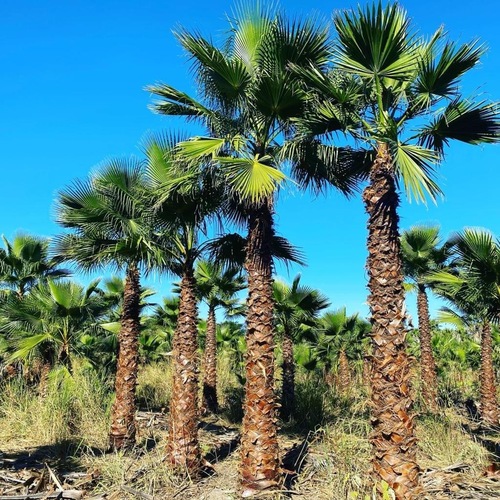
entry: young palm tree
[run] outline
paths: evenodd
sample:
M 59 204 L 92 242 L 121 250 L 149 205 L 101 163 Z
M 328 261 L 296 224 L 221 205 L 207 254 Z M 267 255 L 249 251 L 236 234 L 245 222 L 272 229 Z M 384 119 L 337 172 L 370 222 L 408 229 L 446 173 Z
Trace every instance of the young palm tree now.
M 356 10 L 337 12 L 334 17 L 337 38 L 333 60 L 338 72 L 323 73 L 301 69 L 297 71 L 306 81 L 318 89 L 317 119 L 314 130 L 328 132 L 334 114 L 330 111 L 333 105 L 342 104 L 351 115 L 352 123 L 348 130 L 357 142 L 372 151 L 374 159 L 370 169 L 369 184 L 362 195 L 368 217 L 368 269 L 373 344 L 371 384 L 373 465 L 375 474 L 391 486 L 399 499 L 416 495 L 419 469 L 416 461 L 416 441 L 411 407 L 409 361 L 405 348 L 405 323 L 403 277 L 398 226 L 399 185 L 412 197 L 423 200 L 427 194 L 433 198 L 441 191 L 432 178 L 434 166 L 443 158 L 444 146 L 453 139 L 472 144 L 498 141 L 500 126 L 496 105 L 462 98 L 459 89 L 460 78 L 477 64 L 485 49 L 476 42 L 459 45 L 446 40 L 441 28 L 427 42 L 413 31 L 407 13 L 397 4 L 390 3 L 385 7 L 379 2 Z
M 4 236 L 3 239 L 5 249 L 0 249 L 0 288 L 3 290 L 13 290 L 20 298 L 40 281 L 49 278 L 53 279 L 67 277 L 71 274 L 68 270 L 57 268 L 58 263 L 56 260 L 49 257 L 49 239 L 25 234 L 17 234 L 10 243 Z
M 236 305 L 235 294 L 244 289 L 245 283 L 240 274 L 240 269 L 234 266 L 223 270 L 221 266 L 205 260 L 197 263 L 195 273 L 198 295 L 208 304 L 208 314 L 206 326 L 206 333 L 204 363 L 203 394 L 202 406 L 204 410 L 214 413 L 218 412 L 217 387 L 217 366 L 216 311 L 218 307 L 230 308 Z
M 108 310 L 108 305 L 98 288 L 99 280 L 93 282 L 85 288 L 74 282 L 65 280 L 53 281 L 49 278 L 46 282 L 40 283 L 27 294 L 21 297 L 16 294 L 9 297 L 2 306 L 1 314 L 2 320 L 2 330 L 7 333 L 12 349 L 11 360 L 26 360 L 37 358 L 42 362 L 41 384 L 43 384 L 51 368 L 58 364 L 71 372 L 73 354 L 78 353 L 82 346 L 79 341 L 83 335 L 99 328 L 99 323 Z
M 282 331 L 283 337 L 282 343 L 283 359 L 283 375 L 281 405 L 281 416 L 283 420 L 289 420 L 295 405 L 295 376 L 294 341 L 301 326 L 313 324 L 319 313 L 330 305 L 329 300 L 318 291 L 300 284 L 300 275 L 296 275 L 291 286 L 281 281 L 275 281 L 273 285 L 274 311 L 275 325 Z
M 314 147 L 306 148 L 304 142 L 291 144 L 285 140 L 295 133 L 294 121 L 311 103 L 302 79 L 293 76 L 292 65 L 324 68 L 330 52 L 326 29 L 318 28 L 312 21 L 288 23 L 279 15 L 255 10 L 240 13 L 231 25 L 231 31 L 221 50 L 204 37 L 183 31 L 177 35 L 184 48 L 192 58 L 202 97 L 199 101 L 170 86 L 161 83 L 148 89 L 161 98 L 152 108 L 161 114 L 182 116 L 200 121 L 206 128 L 209 136 L 182 142 L 179 146 L 182 155 L 199 163 L 199 158 L 209 158 L 208 164 L 217 174 L 226 188 L 227 209 L 232 218 L 246 226 L 248 232 L 245 267 L 248 278 L 246 381 L 241 451 L 242 455 L 242 480 L 246 495 L 276 485 L 279 471 L 276 414 L 276 400 L 274 392 L 274 346 L 272 276 L 273 262 L 271 244 L 275 232 L 274 225 L 275 194 L 278 187 L 286 178 L 282 167 L 291 159 L 291 172 L 301 186 L 311 185 L 319 189 L 329 183 L 347 191 L 354 186 L 350 172 L 344 161 L 347 155 L 335 155 L 331 149 L 314 143 Z M 325 159 L 339 159 L 342 168 L 325 170 Z
M 75 262 L 81 269 L 90 270 L 110 265 L 119 269 L 125 268 L 126 276 L 121 309 L 118 357 L 115 385 L 116 396 L 112 411 L 112 420 L 110 434 L 110 446 L 114 449 L 126 449 L 135 445 L 135 413 L 136 409 L 135 394 L 138 360 L 138 339 L 140 331 L 140 271 L 141 265 L 147 271 L 164 263 L 164 257 L 158 244 L 152 217 L 144 196 L 145 180 L 141 163 L 136 160 L 124 161 L 112 160 L 84 181 L 79 181 L 59 194 L 57 201 L 57 220 L 63 227 L 71 229 L 74 233 L 63 235 L 56 239 L 56 253 L 66 260 Z
M 404 275 L 411 280 L 411 287 L 417 291 L 417 303 L 418 327 L 420 342 L 421 376 L 422 397 L 425 405 L 431 412 L 437 412 L 438 408 L 437 399 L 437 382 L 436 365 L 432 349 L 431 329 L 427 293 L 429 285 L 426 280 L 429 273 L 443 267 L 450 256 L 448 244 L 439 248 L 439 228 L 428 226 L 416 226 L 404 232 L 401 237 L 401 244 Z
M 481 417 L 488 424 L 497 426 L 499 422 L 499 416 L 493 362 L 492 331 L 491 324 L 500 322 L 500 242 L 494 241 L 492 235 L 484 230 L 467 229 L 462 233 L 458 234 L 453 240 L 453 247 L 456 257 L 456 272 L 442 271 L 432 273 L 431 278 L 436 285 L 437 291 L 451 302 L 470 319 L 475 318 L 481 323 Z
M 345 307 L 334 311 L 328 312 L 321 316 L 314 330 L 315 336 L 314 342 L 317 358 L 323 361 L 325 376 L 329 378 L 332 365 L 337 364 L 339 385 L 342 392 L 348 391 L 351 383 L 351 363 L 362 360 L 366 351 L 366 347 L 369 337 L 370 327 L 369 323 L 359 318 L 357 314 L 348 316 Z

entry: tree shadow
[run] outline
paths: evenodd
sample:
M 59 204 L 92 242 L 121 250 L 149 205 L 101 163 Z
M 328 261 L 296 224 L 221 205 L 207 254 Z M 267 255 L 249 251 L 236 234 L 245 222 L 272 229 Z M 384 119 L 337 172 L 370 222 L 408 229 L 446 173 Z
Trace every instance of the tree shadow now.
M 104 453 L 102 449 L 85 446 L 82 446 L 81 441 L 77 440 L 66 439 L 50 445 L 44 445 L 12 452 L 4 453 L 0 458 L 0 467 L 6 469 L 18 471 L 24 469 L 43 469 L 46 462 L 59 469 L 83 470 L 78 459 L 83 453 L 91 453 L 96 455 Z
M 300 474 L 305 466 L 309 448 L 309 434 L 300 444 L 295 444 L 284 454 L 282 461 L 282 467 L 285 471 L 284 480 L 284 488 L 287 490 L 292 490 Z

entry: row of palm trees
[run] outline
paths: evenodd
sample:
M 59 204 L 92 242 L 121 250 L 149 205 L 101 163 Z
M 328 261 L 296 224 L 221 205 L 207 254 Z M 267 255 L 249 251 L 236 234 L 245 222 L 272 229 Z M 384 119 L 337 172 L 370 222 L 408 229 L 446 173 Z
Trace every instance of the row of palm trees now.
M 406 276 L 411 279 L 413 288 L 417 290 L 418 320 L 418 328 L 420 341 L 423 399 L 428 409 L 436 413 L 437 408 L 437 386 L 436 365 L 433 355 L 427 292 L 427 288 L 449 302 L 451 306 L 441 310 L 439 319 L 470 330 L 477 327 L 481 333 L 481 416 L 486 423 L 495 426 L 499 424 L 499 418 L 493 362 L 492 325 L 500 322 L 500 243 L 488 231 L 479 229 L 467 229 L 453 236 L 441 246 L 439 238 L 439 228 L 430 226 L 417 226 L 403 233 L 401 241 Z
M 441 192 L 433 177 L 434 168 L 444 159 L 444 147 L 453 139 L 472 144 L 498 141 L 499 123 L 496 105 L 462 97 L 459 88 L 460 78 L 477 64 L 485 49 L 475 41 L 459 45 L 447 40 L 442 28 L 426 40 L 414 31 L 405 11 L 397 4 L 376 4 L 335 13 L 333 41 L 326 28 L 310 20 L 290 22 L 274 11 L 243 10 L 231 24 L 228 38 L 219 46 L 198 34 L 182 30 L 176 35 L 190 58 L 199 90 L 198 100 L 164 83 L 147 88 L 160 99 L 152 106 L 156 112 L 199 121 L 208 135 L 181 142 L 177 148 L 196 170 L 202 165 L 224 179 L 226 208 L 231 219 L 245 223 L 248 231 L 246 268 L 248 279 L 246 399 L 242 444 L 242 478 L 248 494 L 276 483 L 278 475 L 278 450 L 273 389 L 272 262 L 270 242 L 274 232 L 275 198 L 288 173 L 300 187 L 320 190 L 332 185 L 348 195 L 362 176 L 369 176 L 363 197 L 368 217 L 368 254 L 369 298 L 372 328 L 372 424 L 373 466 L 376 475 L 387 482 L 400 498 L 410 498 L 418 486 L 418 469 L 410 390 L 410 364 L 405 347 L 405 323 L 403 277 L 398 226 L 399 184 L 413 199 L 433 198 Z M 350 137 L 345 146 L 332 145 L 338 131 Z
M 476 42 L 459 45 L 449 41 L 441 28 L 427 40 L 416 34 L 405 11 L 397 4 L 376 4 L 335 13 L 333 36 L 316 20 L 290 21 L 275 9 L 241 9 L 231 22 L 227 37 L 219 46 L 198 34 L 180 30 L 176 35 L 192 61 L 200 98 L 195 98 L 164 83 L 147 87 L 158 99 L 151 107 L 158 113 L 198 121 L 206 135 L 183 140 L 178 137 L 156 137 L 145 143 L 145 161 L 113 162 L 86 182 L 78 182 L 57 197 L 57 220 L 72 233 L 57 239 L 57 254 L 87 270 L 109 263 L 126 269 L 114 414 L 119 415 L 112 425 L 112 445 L 120 449 L 135 440 L 132 403 L 138 354 L 140 270 L 160 269 L 180 277 L 179 315 L 173 341 L 174 387 L 169 430 L 169 457 L 175 467 L 195 473 L 201 463 L 197 432 L 197 301 L 194 262 L 206 252 L 243 257 L 247 281 L 245 399 L 241 449 L 243 490 L 248 495 L 278 484 L 279 456 L 277 437 L 277 403 L 274 391 L 274 302 L 272 280 L 274 258 L 281 256 L 298 259 L 295 251 L 274 233 L 276 196 L 289 177 L 301 188 L 324 192 L 330 186 L 349 196 L 367 179 L 363 199 L 368 217 L 368 282 L 371 319 L 371 386 L 373 466 L 376 475 L 392 487 L 399 498 L 411 498 L 418 487 L 418 471 L 410 385 L 410 362 L 406 351 L 403 273 L 398 225 L 399 185 L 417 201 L 440 194 L 432 172 L 444 157 L 444 147 L 452 139 L 473 144 L 499 141 L 498 111 L 494 104 L 462 97 L 459 88 L 460 78 L 477 64 L 485 49 Z M 216 242 L 208 237 L 207 226 L 212 219 L 246 228 L 243 250 L 227 249 L 229 237 Z M 337 143 L 342 135 L 348 137 L 344 146 Z

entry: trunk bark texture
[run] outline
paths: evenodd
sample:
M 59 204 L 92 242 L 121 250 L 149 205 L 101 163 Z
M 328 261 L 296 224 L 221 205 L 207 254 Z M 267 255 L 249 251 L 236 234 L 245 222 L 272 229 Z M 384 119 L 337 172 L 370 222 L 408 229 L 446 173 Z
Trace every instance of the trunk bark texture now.
M 418 288 L 417 302 L 418 316 L 419 332 L 421 352 L 421 372 L 422 394 L 423 402 L 429 412 L 438 413 L 437 390 L 437 381 L 436 366 L 432 348 L 432 342 L 429 312 L 428 305 L 428 298 L 424 285 L 419 285 Z
M 294 408 L 295 398 L 295 390 L 294 377 L 295 373 L 294 348 L 293 339 L 289 328 L 285 328 L 284 333 L 282 346 L 283 356 L 282 375 L 283 379 L 282 384 L 282 399 L 281 416 L 283 420 L 289 420 Z
M 167 447 L 168 455 L 171 464 L 177 471 L 196 475 L 200 471 L 201 463 L 201 455 L 198 438 L 198 424 L 199 420 L 198 405 L 198 371 L 199 363 L 197 351 L 197 301 L 195 287 L 196 285 L 192 265 L 186 265 L 181 282 L 181 288 L 178 320 L 173 341 L 173 390 L 170 408 L 168 443 Z
M 344 349 L 341 349 L 339 355 L 339 383 L 341 392 L 345 393 L 349 390 L 351 381 L 349 366 L 349 362 L 346 354 Z
M 215 308 L 211 306 L 208 314 L 206 330 L 206 338 L 204 358 L 203 402 L 203 410 L 213 413 L 217 413 L 218 409 L 217 389 L 217 352 L 216 329 L 216 323 Z
M 112 420 L 110 434 L 110 447 L 115 450 L 130 449 L 135 445 L 136 428 L 135 424 L 136 402 L 136 386 L 138 366 L 138 339 L 140 332 L 140 324 L 139 320 L 140 310 L 139 306 L 140 298 L 140 277 L 138 267 L 131 264 L 128 268 L 125 282 L 118 351 L 117 370 L 115 382 L 116 397 L 112 410 Z
M 481 337 L 481 359 L 480 382 L 481 386 L 480 390 L 481 396 L 481 417 L 483 421 L 489 425 L 497 426 L 499 422 L 498 405 L 497 401 L 495 379 L 492 355 L 492 340 L 491 327 L 490 323 L 486 321 L 482 326 Z
M 244 413 L 241 443 L 241 472 L 244 495 L 249 496 L 256 491 L 274 487 L 277 483 L 279 468 L 277 433 L 276 400 L 274 390 L 274 343 L 273 320 L 272 259 L 270 243 L 273 233 L 273 220 L 270 203 L 265 202 L 260 208 L 254 210 L 249 217 L 249 226 L 246 261 L 245 266 L 248 274 L 246 375 Z
M 392 167 L 392 159 L 386 145 L 380 143 L 370 175 L 370 184 L 365 190 L 363 196 L 368 217 L 368 249 L 367 270 L 369 277 L 369 293 L 368 301 L 371 313 L 372 333 L 371 407 L 372 411 L 372 428 L 371 441 L 373 448 L 372 466 L 376 477 L 386 481 L 395 492 L 398 499 L 418 498 L 418 478 L 419 468 L 416 461 L 416 446 L 410 389 L 410 361 L 405 349 L 406 328 L 405 324 L 403 278 L 399 238 L 397 209 L 399 202 Z

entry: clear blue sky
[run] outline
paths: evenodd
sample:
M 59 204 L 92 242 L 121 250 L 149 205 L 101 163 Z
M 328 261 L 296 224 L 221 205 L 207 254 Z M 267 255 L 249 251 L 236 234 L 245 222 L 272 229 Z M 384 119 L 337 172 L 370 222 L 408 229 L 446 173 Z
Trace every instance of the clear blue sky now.
M 139 154 L 138 143 L 148 130 L 161 130 L 181 124 L 153 114 L 146 108 L 152 99 L 143 89 L 145 85 L 162 81 L 191 93 L 195 91 L 187 60 L 171 32 L 179 25 L 216 37 L 226 30 L 225 14 L 230 13 L 234 3 L 228 0 L 199 1 L 119 0 L 1 0 L 0 6 L 0 169 L 2 176 L 0 199 L 0 232 L 10 238 L 19 230 L 49 236 L 59 231 L 52 218 L 53 200 L 56 192 L 77 178 L 84 178 L 93 167 L 106 158 Z M 279 231 L 305 251 L 309 265 L 301 270 L 304 282 L 320 289 L 330 297 L 335 306 L 347 305 L 349 311 L 367 313 L 365 261 L 366 218 L 359 195 L 347 203 L 337 195 L 316 199 L 289 189 L 280 194 L 277 219 Z M 464 226 L 483 226 L 500 235 L 500 210 L 498 200 L 500 146 L 471 147 L 455 144 L 449 149 L 446 161 L 439 172 L 439 181 L 445 192 L 445 200 L 427 207 L 402 201 L 401 228 L 421 222 L 439 222 L 445 235 Z M 487 54 L 465 82 L 465 94 L 482 93 L 488 100 L 500 100 L 500 31 L 498 23 L 500 8 L 495 0 L 472 2 L 444 0 L 409 0 L 401 2 L 422 34 L 430 34 L 443 24 L 451 39 L 465 42 L 478 37 L 490 48 Z M 280 3 L 290 14 L 306 15 L 319 12 L 329 19 L 333 10 L 356 6 L 355 1 L 331 2 L 310 0 L 304 8 L 303 2 L 294 0 Z M 291 279 L 296 272 L 279 269 L 280 274 Z M 164 278 L 157 288 L 168 291 L 168 282 Z M 415 310 L 410 296 L 409 310 Z

